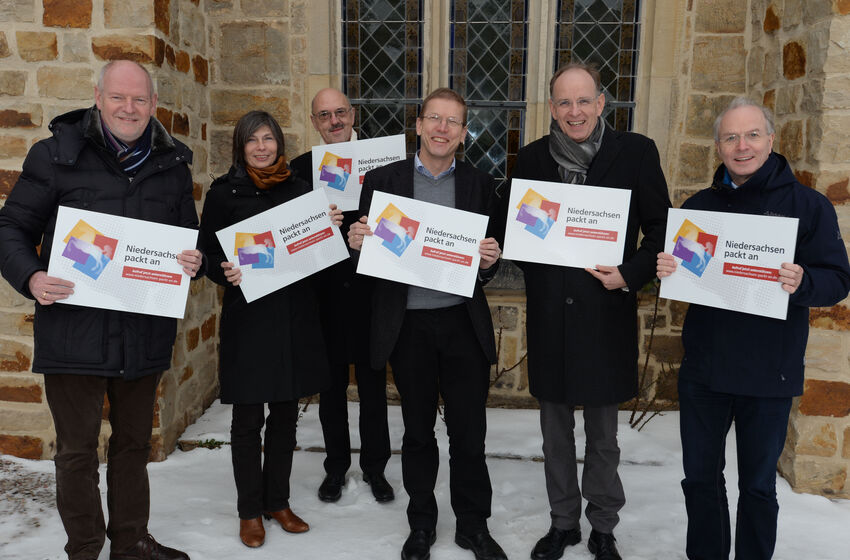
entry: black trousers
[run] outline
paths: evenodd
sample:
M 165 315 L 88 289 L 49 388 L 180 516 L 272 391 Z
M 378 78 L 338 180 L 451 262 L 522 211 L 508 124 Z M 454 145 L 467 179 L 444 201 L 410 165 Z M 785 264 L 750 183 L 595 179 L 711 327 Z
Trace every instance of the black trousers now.
M 407 511 L 411 529 L 434 530 L 437 520 L 437 505 L 434 493 L 439 465 L 439 453 L 434 431 L 439 396 L 443 398 L 449 443 L 450 491 L 452 508 L 455 514 L 457 531 L 464 534 L 472 534 L 486 529 L 486 520 L 490 515 L 492 490 L 485 458 L 486 412 L 490 365 L 476 337 L 465 304 L 444 309 L 407 311 L 398 340 L 390 359 L 396 385 L 401 397 L 404 432 L 402 450 L 402 470 L 404 487 L 410 498 Z
M 129 381 L 116 377 L 68 374 L 46 374 L 44 378 L 47 401 L 52 415 L 57 436 L 57 445 L 55 458 L 57 507 L 68 538 L 65 550 L 70 560 L 93 560 L 97 558 L 108 535 L 113 553 L 128 549 L 146 534 L 149 514 L 149 482 L 146 468 L 151 448 L 150 444 L 155 396 L 160 374 Z M 109 397 L 109 418 L 112 432 L 108 442 L 107 461 L 107 491 L 108 525 L 104 525 L 99 484 L 98 442 L 104 405 L 104 393 Z
M 272 512 L 288 508 L 290 489 L 289 482 L 296 439 L 296 430 L 298 414 L 298 400 L 268 403 L 269 413 L 266 419 L 264 404 L 234 404 L 232 409 L 231 440 L 232 462 L 237 493 L 237 510 L 240 519 L 253 519 L 265 512 Z M 261 439 L 261 429 L 265 423 L 264 443 Z
M 363 473 L 383 473 L 391 454 L 387 418 L 386 383 L 386 367 L 376 371 L 366 363 L 355 363 L 355 374 L 359 398 L 359 429 L 361 444 L 359 464 Z M 331 366 L 333 384 L 331 388 L 320 393 L 319 415 L 327 454 L 323 464 L 327 474 L 345 475 L 351 464 L 351 449 L 348 420 L 348 405 L 347 390 L 349 383 L 349 364 L 336 364 Z

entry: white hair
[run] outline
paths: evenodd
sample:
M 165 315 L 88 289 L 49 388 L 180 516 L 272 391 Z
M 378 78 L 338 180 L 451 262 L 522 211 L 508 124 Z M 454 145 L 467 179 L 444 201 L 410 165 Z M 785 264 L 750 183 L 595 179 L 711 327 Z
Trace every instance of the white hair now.
M 775 132 L 773 117 L 772 112 L 762 104 L 756 102 L 751 99 L 744 96 L 740 96 L 734 98 L 727 106 L 717 117 L 714 122 L 713 129 L 713 133 L 715 142 L 719 142 L 719 130 L 720 124 L 724 116 L 730 111 L 737 108 L 750 106 L 761 110 L 765 119 L 766 125 L 766 133 L 769 135 Z

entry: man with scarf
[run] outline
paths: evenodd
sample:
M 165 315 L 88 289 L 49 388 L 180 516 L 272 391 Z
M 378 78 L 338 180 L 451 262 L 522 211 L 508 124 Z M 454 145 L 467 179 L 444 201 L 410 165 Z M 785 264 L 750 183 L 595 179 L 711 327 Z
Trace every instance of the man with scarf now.
M 536 560 L 553 560 L 562 557 L 565 547 L 581 542 L 580 521 L 583 495 L 588 503 L 585 513 L 592 529 L 587 546 L 598 560 L 620 559 L 613 533 L 626 498 L 617 472 L 619 461 L 617 438 L 618 404 L 637 396 L 637 316 L 636 293 L 655 274 L 655 255 L 663 246 L 669 197 L 655 144 L 643 135 L 612 130 L 601 117 L 605 103 L 598 70 L 585 64 L 571 63 L 559 69 L 550 81 L 551 133 L 521 149 L 511 175 L 517 178 L 626 189 L 632 191 L 622 262 L 619 266 L 597 266 L 585 269 L 516 261 L 525 276 L 527 304 L 528 374 L 531 394 L 539 400 L 546 484 L 551 510 L 551 529 L 535 546 L 530 557 Z M 574 433 L 574 407 L 582 405 L 586 438 L 581 488 L 578 482 Z M 638 244 L 639 231 L 644 236 Z
M 186 553 L 158 544 L 148 532 L 149 488 L 146 467 L 149 454 L 155 396 L 160 375 L 169 367 L 176 330 L 176 319 L 55 303 L 73 294 L 73 281 L 46 275 L 54 236 L 66 233 L 54 231 L 59 205 L 196 229 L 197 216 L 192 195 L 191 150 L 171 136 L 154 117 L 157 99 L 149 73 L 136 62 L 121 60 L 105 64 L 95 90 L 95 106 L 59 115 L 48 125 L 54 136 L 34 144 L 24 161 L 22 173 L 0 212 L 0 273 L 19 293 L 35 301 L 33 372 L 43 373 L 46 397 L 56 429 L 56 487 L 58 508 L 68 539 L 65 549 L 70 560 L 97 560 L 107 536 L 110 540 L 110 560 L 188 560 Z M 98 486 L 98 450 L 104 395 L 108 395 L 111 432 L 107 454 L 107 502 L 109 518 L 105 526 Z M 176 257 L 188 277 L 200 276 L 203 262 L 200 251 L 188 248 Z
M 715 120 L 714 135 L 717 153 L 721 160 L 711 186 L 695 194 L 681 206 L 688 209 L 798 218 L 796 246 L 792 261 L 781 264 L 777 281 L 789 295 L 787 317 L 783 320 L 693 304 L 689 306 L 681 334 L 685 351 L 678 378 L 684 475 L 682 485 L 688 517 L 686 553 L 690 559 L 729 559 L 732 539 L 724 476 L 726 437 L 734 421 L 737 442 L 738 496 L 735 538 L 735 558 L 751 560 L 768 560 L 774 553 L 779 508 L 775 487 L 777 462 L 784 447 L 792 398 L 803 394 L 805 355 L 809 324 L 809 307 L 835 305 L 850 292 L 850 266 L 833 205 L 824 195 L 798 182 L 786 158 L 772 151 L 775 135 L 771 111 L 744 97 L 735 98 Z M 676 272 L 676 261 L 669 253 L 658 253 L 657 274 L 662 279 Z

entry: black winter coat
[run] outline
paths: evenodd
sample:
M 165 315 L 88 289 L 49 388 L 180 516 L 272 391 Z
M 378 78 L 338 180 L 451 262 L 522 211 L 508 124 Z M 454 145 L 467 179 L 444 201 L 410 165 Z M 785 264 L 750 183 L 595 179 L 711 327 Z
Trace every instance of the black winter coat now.
M 128 177 L 119 166 L 114 152 L 105 145 L 98 111 L 95 107 L 69 112 L 54 119 L 49 126 L 53 136 L 34 145 L 26 157 L 21 175 L 0 213 L 0 269 L 4 278 L 21 294 L 34 300 L 27 282 L 33 273 L 47 269 L 59 205 L 189 228 L 197 228 L 197 216 L 192 195 L 191 150 L 169 135 L 159 122 L 152 118 L 152 152 L 134 177 Z M 42 305 L 35 303 L 33 372 L 120 376 L 130 379 L 164 371 L 170 364 L 176 329 L 176 319 L 63 304 Z
M 232 167 L 229 173 L 215 180 L 205 200 L 201 223 L 201 244 L 209 262 L 208 278 L 225 288 L 220 321 L 220 357 L 219 370 L 221 399 L 224 403 L 247 404 L 288 401 L 320 392 L 330 385 L 324 338 L 320 327 L 317 296 L 313 277 L 306 278 L 249 303 L 245 299 L 240 288 L 232 286 L 225 278 L 220 262 L 235 262 L 232 254 L 224 252 L 217 239 L 215 232 L 293 199 L 312 190 L 306 182 L 293 177 L 266 190 L 258 189 L 242 167 Z
M 667 211 L 671 205 L 657 150 L 653 141 L 639 134 L 619 132 L 606 127 L 601 146 L 587 172 L 585 184 L 632 190 L 623 259 L 619 269 L 630 291 L 605 289 L 600 282 L 583 269 L 516 261 L 524 274 L 527 299 L 527 327 L 529 384 L 531 394 L 541 400 L 577 405 L 603 406 L 624 402 L 637 394 L 638 331 L 635 293 L 655 275 L 656 254 L 663 249 Z M 557 164 L 550 154 L 548 134 L 520 150 L 511 177 L 561 183 Z M 638 246 L 639 229 L 644 236 Z M 507 215 L 506 203 L 502 215 Z
M 723 180 L 727 172 L 722 164 L 718 169 L 712 186 L 699 192 L 686 201 L 682 207 L 689 209 L 799 218 L 794 262 L 805 269 L 800 287 L 789 298 L 787 318 L 783 320 L 693 304 L 689 306 L 682 332 L 685 355 L 678 375 L 708 386 L 713 391 L 759 397 L 789 397 L 803 394 L 804 359 L 809 327 L 809 307 L 834 305 L 846 297 L 850 288 L 850 265 L 833 206 L 825 196 L 798 182 L 784 157 L 773 152 L 759 171 L 735 190 Z

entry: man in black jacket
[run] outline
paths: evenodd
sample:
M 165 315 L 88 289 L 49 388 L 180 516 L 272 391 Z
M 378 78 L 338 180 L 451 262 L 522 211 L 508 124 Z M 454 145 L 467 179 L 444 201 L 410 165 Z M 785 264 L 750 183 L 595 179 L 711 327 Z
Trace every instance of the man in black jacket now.
M 402 449 L 402 470 L 404 487 L 410 498 L 407 511 L 411 531 L 401 551 L 401 560 L 426 560 L 436 536 L 437 506 L 434 491 L 439 463 L 439 454 L 434 432 L 439 396 L 443 398 L 449 438 L 451 504 L 456 517 L 455 543 L 473 551 L 477 560 L 503 560 L 507 556 L 487 531 L 492 492 L 485 456 L 486 412 L 490 365 L 496 362 L 493 325 L 482 285 L 494 275 L 501 250 L 493 236 L 481 241 L 479 275 L 471 298 L 375 278 L 371 303 L 371 366 L 381 367 L 389 360 L 401 401 L 404 430 Z M 366 173 L 360 201 L 360 221 L 353 223 L 348 235 L 351 249 L 360 250 L 364 235 L 372 235 L 366 219 L 375 190 L 495 217 L 498 207 L 493 177 L 456 158 L 455 153 L 466 134 L 467 106 L 462 97 L 450 89 L 439 88 L 424 99 L 417 127 L 421 148 L 415 156 Z
M 626 499 L 618 473 L 618 404 L 636 396 L 638 347 L 636 292 L 655 275 L 655 256 L 662 246 L 670 200 L 654 142 L 642 135 L 612 130 L 601 117 L 605 104 L 598 71 L 581 63 L 572 63 L 558 70 L 550 81 L 550 134 L 520 149 L 511 177 L 631 190 L 622 263 L 618 266 L 601 266 L 585 269 L 517 261 L 525 277 L 527 302 L 528 369 L 530 392 L 540 403 L 546 485 L 551 511 L 551 529 L 535 546 L 531 555 L 534 560 L 554 560 L 561 557 L 565 547 L 582 541 L 579 527 L 583 496 L 588 502 L 585 513 L 592 529 L 587 546 L 598 560 L 619 560 L 613 532 Z M 586 438 L 581 488 L 578 480 L 574 434 L 574 407 L 582 405 Z
M 783 262 L 776 280 L 789 295 L 787 317 L 783 320 L 695 304 L 689 306 L 681 334 L 685 352 L 678 379 L 684 475 L 682 485 L 688 517 L 686 553 L 690 559 L 729 559 L 732 539 L 724 476 L 726 437 L 734 421 L 737 447 L 739 497 L 736 516 L 735 557 L 739 559 L 768 560 L 774 553 L 779 508 L 775 487 L 777 462 L 784 447 L 792 398 L 803 394 L 805 355 L 809 326 L 809 307 L 834 305 L 846 297 L 850 288 L 850 266 L 834 208 L 824 195 L 798 182 L 785 157 L 772 151 L 775 133 L 771 111 L 745 97 L 735 98 L 715 121 L 714 134 L 717 153 L 721 160 L 711 186 L 690 197 L 681 207 L 688 209 L 798 218 L 798 228 L 793 262 Z M 677 263 L 671 254 L 658 253 L 657 274 L 660 279 L 676 273 Z
M 363 475 L 377 501 L 383 503 L 394 500 L 394 490 L 383 474 L 391 454 L 387 416 L 386 387 L 386 369 L 384 365 L 374 369 L 370 367 L 368 353 L 369 342 L 367 329 L 356 329 L 352 332 L 339 317 L 368 316 L 367 278 L 355 274 L 355 268 L 351 260 L 345 260 L 319 273 L 322 290 L 320 305 L 333 383 L 332 387 L 320 393 L 319 414 L 327 454 L 324 463 L 326 475 L 318 490 L 319 499 L 326 502 L 334 502 L 340 499 L 347 471 L 351 464 L 351 448 L 349 431 L 347 390 L 350 378 L 349 364 L 354 362 L 359 401 L 360 465 Z M 352 128 L 355 118 L 355 109 L 343 93 L 333 88 L 319 90 L 312 101 L 311 121 L 326 145 L 357 140 L 357 134 Z M 290 165 L 300 178 L 312 184 L 312 152 L 308 151 L 292 160 Z M 359 216 L 355 209 L 344 213 L 341 231 L 345 236 L 350 226 Z
M 171 137 L 154 117 L 157 99 L 149 72 L 133 61 L 113 61 L 104 66 L 95 90 L 95 106 L 61 115 L 49 124 L 54 137 L 38 142 L 28 153 L 21 176 L 0 212 L 0 272 L 20 294 L 35 300 L 33 372 L 43 373 L 46 396 L 56 431 L 56 470 L 57 506 L 68 537 L 65 550 L 71 560 L 96 560 L 108 535 L 112 560 L 150 559 L 167 560 L 189 559 L 185 553 L 158 544 L 148 532 L 149 491 L 146 467 L 149 454 L 156 388 L 162 372 L 169 367 L 176 330 L 176 319 L 54 303 L 73 294 L 73 282 L 46 275 L 59 205 L 196 229 L 197 217 L 192 196 L 191 150 Z M 104 396 L 108 395 L 111 432 L 107 453 L 108 523 L 105 527 L 98 483 L 98 445 Z M 188 277 L 198 276 L 202 263 L 201 252 L 191 248 L 176 257 Z

